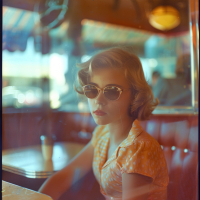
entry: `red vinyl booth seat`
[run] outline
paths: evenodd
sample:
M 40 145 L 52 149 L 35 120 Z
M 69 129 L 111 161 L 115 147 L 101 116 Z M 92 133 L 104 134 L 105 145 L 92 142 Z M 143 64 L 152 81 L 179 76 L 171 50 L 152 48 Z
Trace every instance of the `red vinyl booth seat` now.
M 169 176 L 168 195 L 168 200 L 198 200 L 198 116 L 179 117 L 169 116 L 160 116 L 158 117 L 154 116 L 151 120 L 142 122 L 141 124 L 145 130 L 157 140 L 160 144 L 163 149 L 166 159 L 168 167 Z
M 187 115 L 183 116 L 177 115 L 153 115 L 150 120 L 141 122 L 141 124 L 145 130 L 157 140 L 163 148 L 168 167 L 169 175 L 168 196 L 168 200 L 198 200 L 198 115 Z M 41 113 L 14 113 L 10 114 L 3 114 L 3 129 L 2 145 L 3 149 L 15 148 L 32 145 L 40 144 L 40 136 L 43 132 L 42 126 Z M 51 125 L 50 129 L 52 133 L 56 134 L 57 141 L 68 141 L 86 143 L 90 140 L 93 131 L 96 125 L 90 114 L 69 113 L 63 112 L 53 112 L 50 117 Z M 86 131 L 90 137 L 84 138 L 79 136 L 80 131 Z M 94 180 L 89 177 L 86 182 Z

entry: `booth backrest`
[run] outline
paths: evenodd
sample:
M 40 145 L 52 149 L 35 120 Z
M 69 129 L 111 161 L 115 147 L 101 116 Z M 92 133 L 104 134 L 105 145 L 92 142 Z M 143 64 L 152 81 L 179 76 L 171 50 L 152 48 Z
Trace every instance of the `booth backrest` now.
M 141 122 L 141 124 L 145 130 L 155 138 L 160 144 L 163 149 L 166 159 L 168 167 L 169 176 L 168 195 L 168 200 L 198 200 L 198 117 L 196 116 L 174 117 L 176 116 L 161 116 L 157 117 L 155 116 L 149 121 Z
M 188 116 L 168 115 L 153 115 L 150 120 L 141 122 L 141 124 L 145 130 L 157 140 L 162 146 L 167 162 L 169 174 L 168 196 L 168 200 L 198 200 L 198 115 L 193 116 L 187 115 Z M 92 132 L 96 125 L 90 114 L 69 113 L 63 112 L 54 112 L 46 119 L 42 117 L 41 113 L 23 113 L 3 114 L 3 130 L 2 145 L 3 149 L 7 149 L 40 144 L 40 135 L 44 134 L 46 131 L 56 135 L 57 141 L 67 141 L 84 143 L 86 144 L 92 136 Z M 48 126 L 48 130 L 44 128 Z

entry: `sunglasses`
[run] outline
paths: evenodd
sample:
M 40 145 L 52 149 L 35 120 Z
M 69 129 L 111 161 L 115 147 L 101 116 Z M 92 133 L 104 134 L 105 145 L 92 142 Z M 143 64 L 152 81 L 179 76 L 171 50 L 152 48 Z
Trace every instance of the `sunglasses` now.
M 96 98 L 99 94 L 101 90 L 103 90 L 103 93 L 106 98 L 106 99 L 114 101 L 119 99 L 120 96 L 124 90 L 127 90 L 131 88 L 123 89 L 119 88 L 121 87 L 113 86 L 107 86 L 102 89 L 98 88 L 97 86 L 89 84 L 90 85 L 86 85 L 82 87 L 84 93 L 86 97 L 92 99 Z

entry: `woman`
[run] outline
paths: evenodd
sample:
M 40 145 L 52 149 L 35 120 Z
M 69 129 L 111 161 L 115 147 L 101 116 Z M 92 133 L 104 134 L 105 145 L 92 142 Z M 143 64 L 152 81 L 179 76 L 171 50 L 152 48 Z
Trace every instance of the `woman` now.
M 166 199 L 166 191 L 168 183 L 168 173 L 167 166 L 163 152 L 157 141 L 142 129 L 139 122 L 141 120 L 147 120 L 158 103 L 153 101 L 153 95 L 150 87 L 147 83 L 145 79 L 141 63 L 138 57 L 131 53 L 119 47 L 106 50 L 95 55 L 89 61 L 77 65 L 80 69 L 78 73 L 78 81 L 81 87 L 74 87 L 78 93 L 83 94 L 87 97 L 91 113 L 95 121 L 98 125 L 94 131 L 92 139 L 80 153 L 71 161 L 69 165 L 49 178 L 41 188 L 40 192 L 45 193 L 56 199 L 65 191 L 69 188 L 72 182 L 75 170 L 79 170 L 80 174 L 79 178 L 83 177 L 92 167 L 95 176 L 100 185 L 101 192 L 107 200 L 112 199 L 135 200 Z

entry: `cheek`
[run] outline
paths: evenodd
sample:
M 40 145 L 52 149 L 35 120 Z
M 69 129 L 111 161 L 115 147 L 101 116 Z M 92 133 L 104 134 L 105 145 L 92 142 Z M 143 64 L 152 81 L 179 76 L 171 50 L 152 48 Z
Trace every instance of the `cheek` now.
M 130 99 L 129 96 L 125 99 L 122 99 L 120 103 L 117 105 L 115 107 L 119 114 L 120 111 L 120 114 L 125 115 L 127 115 L 129 112 L 129 108 L 131 104 L 131 100 L 126 100 L 129 99 Z
M 127 115 L 128 111 L 129 104 L 126 102 L 122 102 L 124 101 L 120 102 L 112 103 L 110 106 L 110 110 L 114 116 L 119 117 L 119 115 Z
M 89 99 L 88 98 L 88 103 L 90 112 L 92 113 L 92 112 L 93 108 L 92 110 L 93 100 Z
M 125 114 L 126 115 L 127 114 L 128 106 L 127 104 L 120 104 L 119 107 L 118 105 L 116 110 L 121 114 L 124 115 Z

